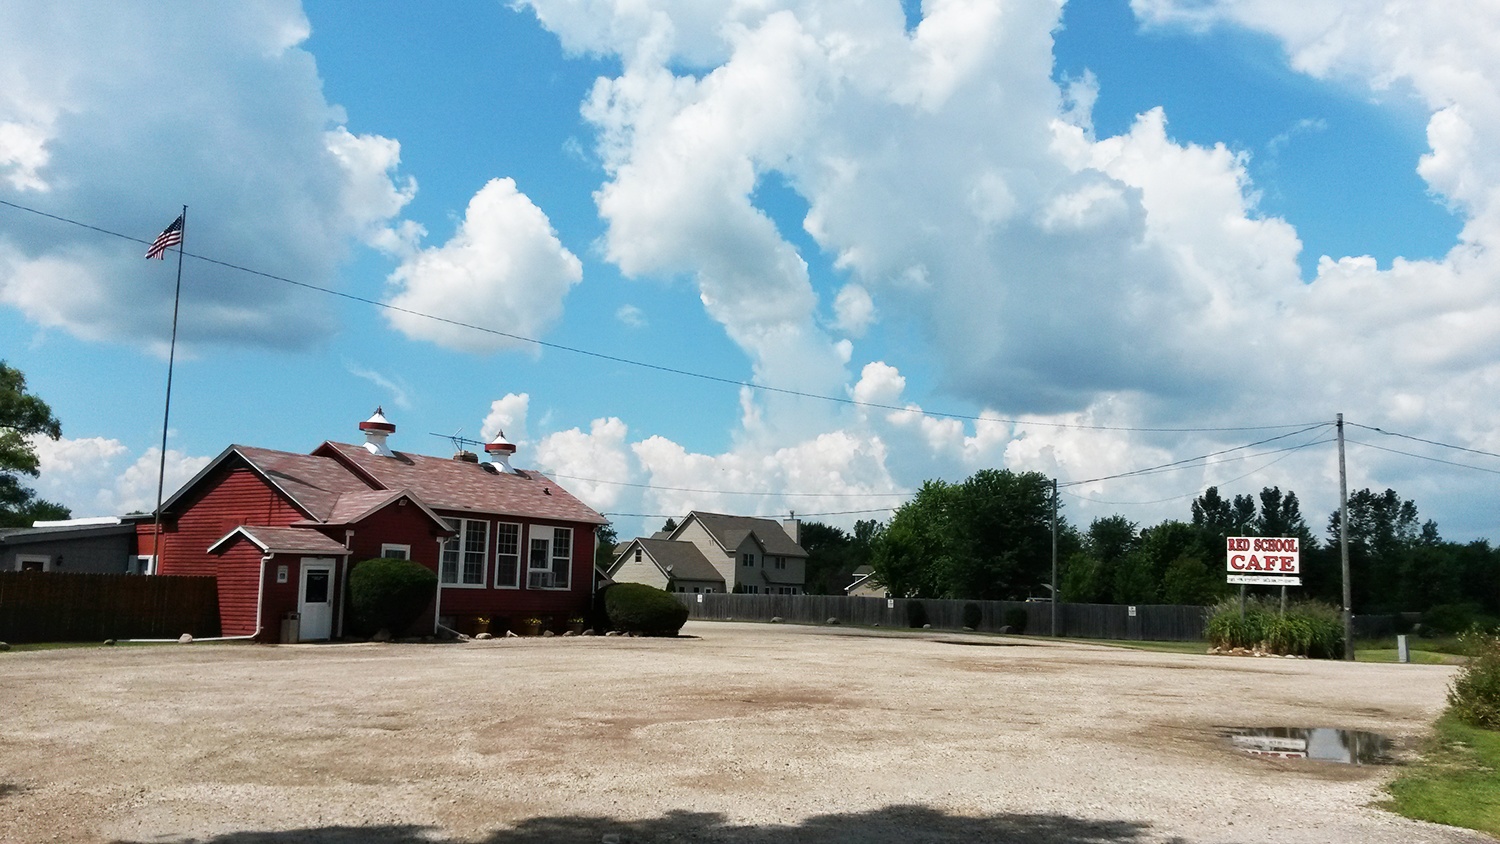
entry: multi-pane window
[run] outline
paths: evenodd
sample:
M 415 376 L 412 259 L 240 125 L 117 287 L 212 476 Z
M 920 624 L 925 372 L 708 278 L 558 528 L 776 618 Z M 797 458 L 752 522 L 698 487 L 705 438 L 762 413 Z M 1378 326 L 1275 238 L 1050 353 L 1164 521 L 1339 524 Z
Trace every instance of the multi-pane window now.
M 755 565 L 754 553 L 744 553 L 742 555 L 741 562 L 742 566 L 751 567 Z
M 783 556 L 776 556 L 774 562 L 774 567 L 779 570 L 784 570 L 786 567 L 786 558 Z
M 527 587 L 533 589 L 543 589 L 552 588 L 552 575 L 550 567 L 550 543 L 548 539 L 533 532 L 529 543 Z
M 410 545 L 385 543 L 381 547 L 381 557 L 389 559 L 399 559 L 406 560 L 410 559 Z
M 572 533 L 571 528 L 554 528 L 553 533 L 551 569 L 553 574 L 553 588 L 562 589 L 569 588 L 572 551 L 571 545 Z
M 494 585 L 498 588 L 515 588 L 519 586 L 520 554 L 520 525 L 500 522 L 496 526 L 496 575 Z
M 483 586 L 489 524 L 487 521 L 464 519 L 445 519 L 446 523 L 455 531 L 455 535 L 444 541 L 441 554 L 440 579 L 443 584 L 467 586 Z
M 568 528 L 549 528 L 535 525 L 532 530 L 529 542 L 527 587 L 534 589 L 568 589 L 570 580 L 572 530 Z

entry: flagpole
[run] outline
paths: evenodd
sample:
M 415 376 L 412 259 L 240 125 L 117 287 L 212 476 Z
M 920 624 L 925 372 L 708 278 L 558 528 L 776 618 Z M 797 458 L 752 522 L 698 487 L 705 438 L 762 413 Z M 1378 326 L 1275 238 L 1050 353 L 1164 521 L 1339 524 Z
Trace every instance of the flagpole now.
M 175 360 L 175 343 L 177 331 L 185 240 L 187 206 L 184 204 L 181 217 L 181 239 L 178 244 L 178 262 L 172 324 L 171 341 L 169 349 L 169 364 L 165 396 L 163 429 L 159 463 L 158 492 L 156 500 L 152 575 L 160 571 L 162 553 L 161 528 L 161 514 L 164 486 L 164 478 L 173 372 Z

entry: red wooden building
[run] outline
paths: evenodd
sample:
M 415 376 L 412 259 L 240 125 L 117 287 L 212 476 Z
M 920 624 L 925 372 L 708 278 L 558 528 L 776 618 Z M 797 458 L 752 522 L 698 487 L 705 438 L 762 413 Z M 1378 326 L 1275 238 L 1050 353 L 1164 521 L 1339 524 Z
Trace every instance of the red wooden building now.
M 139 553 L 152 556 L 155 573 L 216 576 L 223 635 L 278 642 L 288 613 L 299 614 L 299 641 L 339 638 L 344 634 L 344 595 L 351 565 L 374 557 L 403 557 L 420 563 L 440 575 L 437 597 L 423 624 L 469 631 L 486 618 L 496 633 L 534 617 L 557 627 L 588 612 L 592 596 L 596 529 L 608 521 L 543 474 L 509 466 L 515 448 L 500 436 L 486 447 L 488 462 L 464 451 L 450 459 L 393 451 L 384 442 L 396 429 L 380 411 L 359 426 L 367 440 L 361 445 L 327 442 L 305 455 L 233 444 L 163 504 L 160 551 L 155 551 L 155 525 L 145 521 L 138 526 Z

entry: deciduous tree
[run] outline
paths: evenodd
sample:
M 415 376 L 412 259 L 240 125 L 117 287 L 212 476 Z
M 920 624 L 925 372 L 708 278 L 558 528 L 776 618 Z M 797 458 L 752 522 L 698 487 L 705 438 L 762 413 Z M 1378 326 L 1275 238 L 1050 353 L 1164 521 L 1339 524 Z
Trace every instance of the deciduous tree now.
M 31 439 L 41 435 L 56 441 L 61 435 L 61 426 L 46 403 L 27 392 L 25 377 L 21 372 L 0 361 L 0 527 L 28 526 L 37 519 L 64 519 L 69 517 L 69 510 L 64 506 L 36 498 L 33 490 L 22 484 L 22 476 L 39 476 L 39 459 Z

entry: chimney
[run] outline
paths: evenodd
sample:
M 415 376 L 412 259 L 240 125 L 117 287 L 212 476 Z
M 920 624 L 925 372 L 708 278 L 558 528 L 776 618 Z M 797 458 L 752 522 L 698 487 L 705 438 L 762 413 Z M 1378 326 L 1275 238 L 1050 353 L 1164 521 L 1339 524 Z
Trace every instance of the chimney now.
M 491 460 L 504 474 L 518 474 L 516 470 L 510 465 L 509 461 L 516 451 L 516 447 L 505 438 L 501 430 L 490 443 L 486 444 L 485 449 Z
M 789 518 L 782 522 L 784 530 L 794 543 L 800 544 L 800 520 L 795 517 L 795 513 L 791 512 Z
M 478 457 L 475 453 L 461 449 L 453 455 L 453 459 L 460 462 L 472 463 L 476 464 L 479 462 Z
M 387 437 L 396 431 L 395 426 L 384 417 L 382 408 L 378 406 L 376 412 L 367 420 L 359 424 L 360 431 L 364 433 L 366 438 L 364 448 L 371 453 L 379 456 L 395 457 L 385 442 Z

